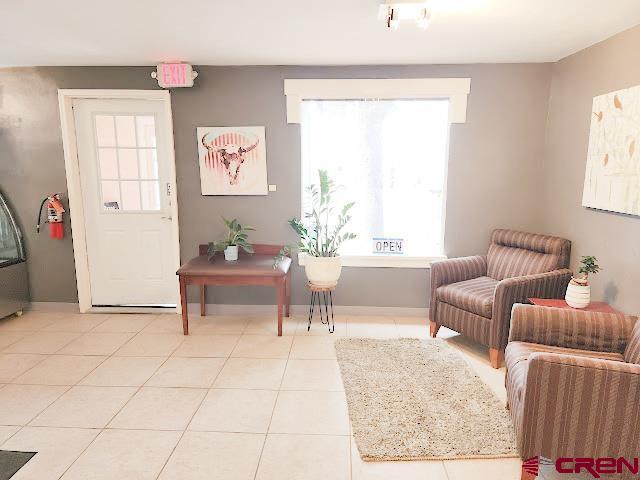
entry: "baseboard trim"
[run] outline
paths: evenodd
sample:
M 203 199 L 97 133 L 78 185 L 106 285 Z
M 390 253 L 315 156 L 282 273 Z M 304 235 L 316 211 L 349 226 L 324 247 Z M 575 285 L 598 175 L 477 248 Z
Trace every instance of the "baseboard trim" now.
M 31 302 L 29 306 L 28 310 L 33 311 L 64 312 L 68 312 L 79 313 L 79 303 L 52 302 Z
M 428 316 L 428 308 L 412 307 L 391 307 L 334 305 L 334 313 L 342 315 L 364 315 L 379 316 L 388 315 L 412 317 L 424 317 Z M 211 315 L 226 315 L 243 314 L 256 315 L 276 312 L 277 305 L 257 305 L 207 304 L 207 313 Z M 309 305 L 291 305 L 291 312 L 294 314 L 306 314 L 309 310 Z M 188 312 L 199 314 L 201 306 L 197 303 L 188 303 Z
M 428 317 L 428 307 L 395 307 L 334 305 L 334 313 L 342 315 L 400 316 L 409 317 Z M 276 305 L 250 305 L 228 304 L 207 304 L 207 313 L 211 315 L 256 315 L 276 313 Z M 31 302 L 29 310 L 34 311 L 67 312 L 79 312 L 79 303 L 49 302 Z M 119 309 L 115 308 L 95 308 L 91 311 L 106 313 L 111 312 L 115 313 L 119 311 L 123 313 L 160 313 L 158 309 L 128 308 Z M 309 305 L 291 305 L 292 314 L 306 314 L 309 309 Z M 200 308 L 199 303 L 188 303 L 188 310 L 190 314 L 199 314 Z M 171 313 L 171 309 L 166 309 L 167 313 Z

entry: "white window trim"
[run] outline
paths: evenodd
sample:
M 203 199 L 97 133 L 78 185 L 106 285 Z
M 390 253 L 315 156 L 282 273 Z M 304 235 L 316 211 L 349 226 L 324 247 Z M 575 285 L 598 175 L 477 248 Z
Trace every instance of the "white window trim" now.
M 287 123 L 300 123 L 302 102 L 307 100 L 414 99 L 448 99 L 450 103 L 449 123 L 466 123 L 467 98 L 470 91 L 471 78 L 414 78 L 412 79 L 284 79 L 284 92 L 286 97 L 287 115 Z
M 301 118 L 302 102 L 306 100 L 352 100 L 375 99 L 379 100 L 418 99 L 447 99 L 449 103 L 449 123 L 466 123 L 467 98 L 470 91 L 471 78 L 414 78 L 410 79 L 284 79 L 284 92 L 286 97 L 287 123 L 300 124 Z M 429 268 L 434 261 L 446 259 L 446 256 L 424 256 L 418 257 L 370 255 L 366 256 L 350 256 L 342 256 L 342 265 L 348 267 Z M 447 161 L 445 167 L 445 183 L 443 189 L 442 242 L 444 244 L 446 209 L 446 193 L 449 139 L 447 139 Z M 298 263 L 303 267 L 305 254 L 298 254 Z

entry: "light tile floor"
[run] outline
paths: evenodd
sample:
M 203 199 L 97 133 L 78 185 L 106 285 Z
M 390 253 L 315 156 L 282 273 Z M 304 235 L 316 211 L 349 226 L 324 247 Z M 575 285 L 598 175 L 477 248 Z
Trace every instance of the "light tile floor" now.
M 428 325 L 424 319 L 408 317 L 339 316 L 334 336 L 316 321 L 308 333 L 306 319 L 299 315 L 285 321 L 283 337 L 277 338 L 273 315 L 191 317 L 191 336 L 183 337 L 178 315 L 87 315 L 46 312 L 32 312 L 0 321 L 0 448 L 39 452 L 12 480 L 129 479 L 286 480 L 414 480 L 519 479 L 519 459 L 369 463 L 361 461 L 351 435 L 346 401 L 333 346 L 336 337 L 428 337 Z M 459 352 L 501 400 L 505 401 L 504 371 L 490 368 L 486 350 L 443 328 L 440 335 Z

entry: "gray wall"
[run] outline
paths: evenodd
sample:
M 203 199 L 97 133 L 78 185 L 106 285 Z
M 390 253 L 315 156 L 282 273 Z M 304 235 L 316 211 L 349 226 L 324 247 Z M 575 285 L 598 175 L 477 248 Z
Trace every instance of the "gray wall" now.
M 593 97 L 612 91 L 640 84 L 640 64 L 637 60 L 640 47 L 640 27 L 636 27 L 564 59 L 553 65 L 545 158 L 543 169 L 546 203 L 544 222 L 548 229 L 573 240 L 572 265 L 575 271 L 581 255 L 595 255 L 604 270 L 592 278 L 593 298 L 607 300 L 619 309 L 631 313 L 640 313 L 640 217 L 631 216 L 588 209 L 581 206 Z
M 452 125 L 448 174 L 445 249 L 450 257 L 486 252 L 490 230 L 498 226 L 542 232 L 543 212 L 540 206 L 541 165 L 551 72 L 551 64 L 377 67 L 199 67 L 195 88 L 172 91 L 182 259 L 195 255 L 196 247 L 221 233 L 220 214 L 236 217 L 257 227 L 254 242 L 294 242 L 285 220 L 300 212 L 300 149 L 299 126 L 286 124 L 283 79 L 292 78 L 472 77 L 466 124 Z M 66 190 L 56 88 L 155 88 L 149 67 L 50 67 L 44 68 L 0 69 L 0 186 L 9 196 L 26 231 L 33 301 L 71 302 L 77 299 L 70 235 L 61 243 L 34 234 L 35 215 L 40 199 L 48 192 Z M 266 125 L 268 181 L 278 185 L 278 191 L 265 197 L 202 197 L 200 191 L 195 135 L 196 126 Z M 425 269 L 383 269 L 345 268 L 335 303 L 344 305 L 423 307 L 429 303 L 429 272 Z M 248 289 L 211 289 L 209 302 L 266 304 L 275 302 L 271 291 Z M 303 286 L 303 272 L 296 266 L 292 301 L 298 305 L 308 301 Z M 412 206 L 419 215 L 420 205 Z

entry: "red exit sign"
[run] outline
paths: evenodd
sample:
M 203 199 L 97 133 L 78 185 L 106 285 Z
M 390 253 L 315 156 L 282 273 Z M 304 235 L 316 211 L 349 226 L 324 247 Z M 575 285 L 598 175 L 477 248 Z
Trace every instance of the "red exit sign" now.
M 193 81 L 197 74 L 193 69 L 191 65 L 186 63 L 163 63 L 158 65 L 157 66 L 157 71 L 152 73 L 152 77 L 157 79 L 160 87 L 167 88 L 192 87 L 194 82 Z

